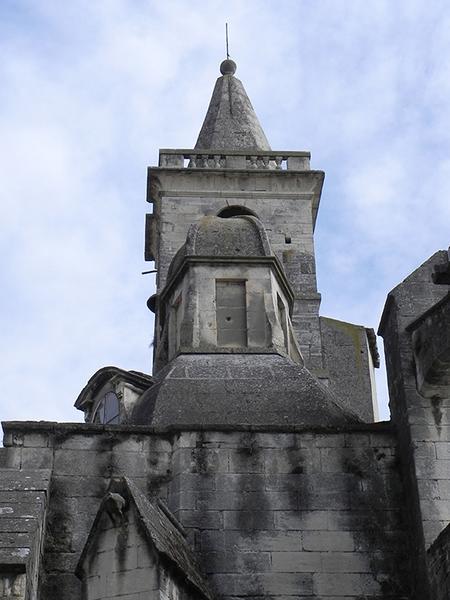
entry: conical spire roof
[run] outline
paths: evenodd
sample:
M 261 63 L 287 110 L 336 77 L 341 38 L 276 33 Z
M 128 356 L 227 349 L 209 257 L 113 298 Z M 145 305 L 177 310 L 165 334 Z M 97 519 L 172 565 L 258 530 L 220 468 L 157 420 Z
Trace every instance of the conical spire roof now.
M 227 59 L 220 66 L 222 76 L 217 79 L 209 107 L 194 149 L 205 150 L 261 150 L 266 151 L 270 150 L 270 146 L 264 133 L 248 96 L 241 81 L 234 76 L 236 65 L 233 60 Z

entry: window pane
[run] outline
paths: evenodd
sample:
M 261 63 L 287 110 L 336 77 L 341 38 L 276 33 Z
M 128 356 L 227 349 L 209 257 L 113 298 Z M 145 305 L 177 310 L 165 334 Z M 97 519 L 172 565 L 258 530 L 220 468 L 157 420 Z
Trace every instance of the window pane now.
M 105 404 L 104 419 L 104 423 L 111 423 L 115 419 L 117 419 L 119 412 L 119 404 L 117 396 L 114 392 L 108 392 L 105 396 Z

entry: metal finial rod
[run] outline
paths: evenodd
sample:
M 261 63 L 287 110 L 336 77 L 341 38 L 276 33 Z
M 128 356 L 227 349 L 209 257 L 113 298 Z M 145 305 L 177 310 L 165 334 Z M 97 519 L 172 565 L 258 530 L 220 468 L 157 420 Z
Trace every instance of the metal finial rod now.
M 229 51 L 228 33 L 228 23 L 226 23 L 226 56 L 228 60 L 230 58 Z

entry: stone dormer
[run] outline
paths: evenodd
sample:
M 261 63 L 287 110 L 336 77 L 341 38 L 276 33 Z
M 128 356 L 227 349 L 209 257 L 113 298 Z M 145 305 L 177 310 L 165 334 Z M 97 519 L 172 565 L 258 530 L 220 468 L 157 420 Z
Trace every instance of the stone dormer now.
M 258 219 L 248 214 L 229 218 L 210 216 L 191 226 L 185 243 L 175 256 L 169 269 L 168 281 L 158 300 L 159 324 L 159 334 L 156 344 L 157 351 L 156 366 L 160 368 L 180 353 L 263 353 L 272 352 L 287 356 L 298 363 L 303 363 L 290 320 L 294 296 L 281 264 L 271 251 L 266 232 Z
M 290 317 L 293 307 L 294 295 L 281 263 L 272 252 L 266 231 L 259 220 L 250 214 L 235 214 L 236 210 L 228 217 L 207 216 L 189 228 L 187 238 L 173 259 L 168 271 L 167 282 L 160 295 L 151 298 L 150 305 L 158 315 L 154 385 L 137 400 L 130 421 L 138 425 L 189 426 L 195 424 L 229 426 L 247 424 L 279 425 L 283 424 L 334 425 L 358 421 L 354 411 L 328 389 L 305 367 L 295 337 Z
M 151 376 L 137 371 L 127 371 L 111 365 L 100 369 L 93 375 L 80 393 L 75 403 L 75 407 L 84 412 L 85 422 L 104 424 L 119 424 L 126 423 L 133 406 L 137 400 L 152 384 L 153 380 Z

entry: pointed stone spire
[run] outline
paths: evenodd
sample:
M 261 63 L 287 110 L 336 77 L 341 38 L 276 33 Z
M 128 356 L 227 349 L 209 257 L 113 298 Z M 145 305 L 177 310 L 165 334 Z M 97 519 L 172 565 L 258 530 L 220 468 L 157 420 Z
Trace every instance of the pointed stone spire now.
M 257 150 L 270 151 L 270 146 L 260 124 L 250 101 L 240 80 L 235 77 L 236 63 L 230 59 L 225 59 L 220 66 L 222 76 L 217 79 L 208 110 L 195 147 L 199 150 Z

